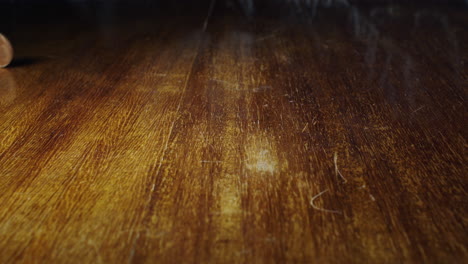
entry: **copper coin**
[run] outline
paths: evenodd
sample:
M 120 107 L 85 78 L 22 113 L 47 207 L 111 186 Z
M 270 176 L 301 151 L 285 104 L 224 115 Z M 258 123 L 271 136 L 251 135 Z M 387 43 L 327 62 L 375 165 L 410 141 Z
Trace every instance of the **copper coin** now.
M 0 68 L 5 67 L 12 61 L 13 57 L 13 49 L 9 41 L 4 35 L 0 34 Z

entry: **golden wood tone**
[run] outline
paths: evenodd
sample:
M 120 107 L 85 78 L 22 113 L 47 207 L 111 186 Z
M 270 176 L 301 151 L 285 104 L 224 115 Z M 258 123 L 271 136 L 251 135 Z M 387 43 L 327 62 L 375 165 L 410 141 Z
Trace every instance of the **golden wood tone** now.
M 202 15 L 179 16 L 98 21 L 93 27 L 73 23 L 37 24 L 27 30 L 18 30 L 12 36 L 18 55 L 11 68 L 0 70 L 0 263 L 423 263 L 462 263 L 467 261 L 466 131 L 465 126 L 468 51 L 467 17 L 461 9 L 378 8 L 365 10 L 353 8 L 286 14 L 278 17 L 271 13 L 245 17 L 217 6 L 209 14 L 207 5 Z

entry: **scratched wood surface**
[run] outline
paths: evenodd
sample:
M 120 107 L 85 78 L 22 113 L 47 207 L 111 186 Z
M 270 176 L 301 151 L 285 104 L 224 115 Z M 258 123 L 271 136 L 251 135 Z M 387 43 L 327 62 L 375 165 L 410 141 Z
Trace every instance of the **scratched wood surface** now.
M 128 19 L 97 12 L 95 21 L 66 20 L 62 23 L 10 23 L 5 28 L 16 48 L 16 60 L 11 67 L 0 71 L 0 263 L 462 263 L 468 261 L 467 246 L 466 112 L 468 19 L 464 8 L 403 7 L 295 9 L 254 11 L 236 7 L 199 5 L 200 11 L 178 16 L 133 15 Z

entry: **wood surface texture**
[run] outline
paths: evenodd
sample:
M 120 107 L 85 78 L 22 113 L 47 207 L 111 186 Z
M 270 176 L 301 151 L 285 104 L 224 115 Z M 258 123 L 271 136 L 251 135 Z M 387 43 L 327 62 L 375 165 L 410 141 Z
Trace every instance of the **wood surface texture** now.
M 468 263 L 466 139 L 466 93 L 468 86 L 468 19 L 466 8 L 451 7 L 395 6 L 330 8 L 264 9 L 254 14 L 246 8 L 204 3 L 198 11 L 151 14 L 150 10 L 114 15 L 102 7 L 90 21 L 64 17 L 61 23 L 9 23 L 5 30 L 15 47 L 16 59 L 12 66 L 0 71 L 0 263 Z

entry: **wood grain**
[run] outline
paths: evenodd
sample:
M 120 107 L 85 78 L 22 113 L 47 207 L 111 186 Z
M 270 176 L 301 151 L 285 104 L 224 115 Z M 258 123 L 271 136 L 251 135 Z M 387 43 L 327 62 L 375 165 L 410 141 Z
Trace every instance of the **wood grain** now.
M 63 18 L 63 23 L 10 24 L 6 31 L 13 41 L 18 55 L 11 68 L 0 70 L 0 259 L 4 263 L 367 263 L 462 263 L 467 261 L 466 104 L 468 50 L 463 45 L 468 42 L 466 9 L 400 6 L 309 10 L 291 8 L 278 15 L 277 9 L 262 9 L 252 16 L 242 16 L 243 11 L 217 3 L 210 14 L 208 2 L 191 11 L 157 11 L 122 9 L 114 16 L 97 12 L 95 20 L 86 22 Z

